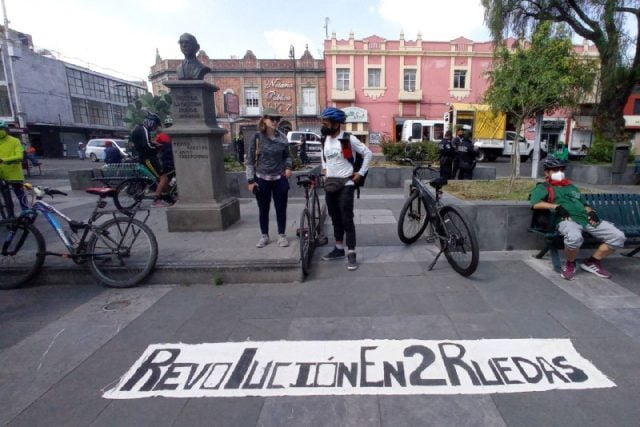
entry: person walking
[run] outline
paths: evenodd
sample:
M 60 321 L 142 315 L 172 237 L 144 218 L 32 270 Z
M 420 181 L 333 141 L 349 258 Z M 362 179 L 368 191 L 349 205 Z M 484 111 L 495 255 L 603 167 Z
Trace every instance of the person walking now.
M 301 137 L 300 142 L 299 157 L 302 165 L 307 165 L 309 162 L 307 152 L 306 134 L 302 134 Z
M 244 164 L 245 150 L 245 144 L 243 132 L 239 132 L 239 133 L 236 138 L 235 143 L 235 150 L 237 161 L 242 165 Z
M 602 278 L 610 278 L 611 274 L 602 265 L 602 260 L 613 253 L 615 249 L 624 247 L 626 238 L 623 232 L 607 221 L 600 219 L 596 211 L 586 204 L 586 200 L 578 188 L 567 179 L 564 172 L 566 163 L 560 160 L 551 158 L 543 162 L 545 182 L 538 185 L 532 190 L 530 203 L 533 209 L 555 210 L 556 225 L 557 229 L 563 237 L 566 261 L 562 269 L 561 277 L 567 280 L 572 280 L 576 273 L 576 260 L 578 252 L 584 240 L 582 234 L 584 230 L 602 242 L 593 255 L 580 265 L 581 269 Z
M 557 146 L 557 148 L 553 155 L 554 158 L 561 161 L 568 162 L 569 160 L 569 151 L 565 144 L 563 142 L 559 142 Z
M 139 163 L 147 167 L 151 173 L 155 175 L 158 182 L 152 207 L 166 207 L 172 204 L 172 200 L 165 200 L 164 195 L 168 189 L 169 180 L 167 175 L 163 170 L 157 155 L 157 145 L 152 140 L 150 135 L 161 126 L 161 121 L 158 115 L 150 112 L 143 121 L 143 123 L 135 126 L 131 133 L 130 139 L 133 143 L 138 154 L 138 159 Z
M 20 140 L 8 134 L 8 123 L 0 119 L 0 179 L 5 180 L 13 190 L 23 211 L 29 209 L 28 200 L 23 188 L 24 178 L 22 163 L 25 156 L 25 152 Z M 3 192 L 2 196 L 5 200 L 7 213 L 11 217 L 15 217 L 13 201 L 7 186 L 3 186 Z
M 463 180 L 469 180 L 473 179 L 473 171 L 476 165 L 476 154 L 475 148 L 471 140 L 471 131 L 464 131 L 462 138 L 457 147 L 456 151 L 456 155 L 458 170 L 458 179 Z
M 85 160 L 86 156 L 85 154 L 86 152 L 86 144 L 83 142 L 78 142 L 78 148 L 77 150 L 79 159 L 81 160 Z
M 442 139 L 439 144 L 440 162 L 440 177 L 447 179 L 452 179 L 452 173 L 453 161 L 455 157 L 455 151 L 452 142 L 452 131 L 447 131 Z
M 277 243 L 279 247 L 288 247 L 289 243 L 285 233 L 289 185 L 288 178 L 292 175 L 293 163 L 286 137 L 277 129 L 281 116 L 275 109 L 265 108 L 258 124 L 259 131 L 252 137 L 247 153 L 246 172 L 249 191 L 255 194 L 259 212 L 259 221 L 261 236 L 255 247 L 262 248 L 270 243 L 269 232 L 269 212 L 272 198 L 276 214 L 277 229 L 279 236 Z
M 351 134 L 347 139 L 340 127 L 346 122 L 346 114 L 342 110 L 332 107 L 327 107 L 321 114 L 322 126 L 321 130 L 323 141 L 322 169 L 325 176 L 325 188 L 327 209 L 332 221 L 334 231 L 335 245 L 332 251 L 321 258 L 326 261 L 344 259 L 345 255 L 345 239 L 347 252 L 347 269 L 351 271 L 358 269 L 356 254 L 356 233 L 354 221 L 354 195 L 357 185 L 368 171 L 368 166 L 373 154 L 368 147 Z M 355 151 L 364 157 L 360 170 L 354 170 L 354 166 L 347 158 L 355 158 Z

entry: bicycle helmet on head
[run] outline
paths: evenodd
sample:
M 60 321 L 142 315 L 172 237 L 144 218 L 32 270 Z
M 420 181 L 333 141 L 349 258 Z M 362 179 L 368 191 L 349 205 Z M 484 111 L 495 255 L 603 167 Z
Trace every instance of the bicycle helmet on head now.
M 159 116 L 153 112 L 149 112 L 145 118 L 143 122 L 143 125 L 148 128 L 151 128 L 155 126 L 160 126 L 162 122 Z
M 544 170 L 552 169 L 557 168 L 565 168 L 567 164 L 563 161 L 558 159 L 553 158 L 549 158 L 549 159 L 544 160 L 543 165 Z
M 320 116 L 321 119 L 325 119 L 337 123 L 346 123 L 346 114 L 342 110 L 332 107 L 326 107 L 322 112 Z
M 163 127 L 167 128 L 172 126 L 173 124 L 173 119 L 169 116 L 167 116 L 164 121 L 163 123 Z

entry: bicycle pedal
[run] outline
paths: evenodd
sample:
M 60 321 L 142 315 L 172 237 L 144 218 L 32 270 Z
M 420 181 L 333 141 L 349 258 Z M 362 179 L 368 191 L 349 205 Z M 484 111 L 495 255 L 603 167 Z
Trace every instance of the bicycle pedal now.
M 431 244 L 435 243 L 437 239 L 435 235 L 427 235 L 429 236 L 425 236 L 425 238 L 426 242 Z

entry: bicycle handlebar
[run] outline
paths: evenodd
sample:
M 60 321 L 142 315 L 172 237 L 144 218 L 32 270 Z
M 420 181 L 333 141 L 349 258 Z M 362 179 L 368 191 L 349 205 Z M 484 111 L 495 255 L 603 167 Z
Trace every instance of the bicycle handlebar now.
M 39 186 L 28 183 L 24 183 L 23 187 L 33 192 L 37 198 L 41 198 L 45 195 L 49 195 L 53 198 L 54 195 L 60 195 L 67 196 L 68 194 L 59 190 L 52 188 L 43 188 Z

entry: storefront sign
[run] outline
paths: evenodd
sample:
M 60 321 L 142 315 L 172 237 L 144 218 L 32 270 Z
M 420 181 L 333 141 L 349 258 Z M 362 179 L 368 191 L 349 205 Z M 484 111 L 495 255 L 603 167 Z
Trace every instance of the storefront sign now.
M 106 392 L 103 397 L 113 399 L 128 399 L 158 396 L 187 398 L 200 397 L 347 395 L 476 394 L 531 392 L 536 391 L 605 388 L 617 386 L 579 354 L 568 339 L 491 339 L 454 341 L 412 340 L 304 341 L 288 341 L 187 344 L 151 344 L 138 360 L 113 389 Z

